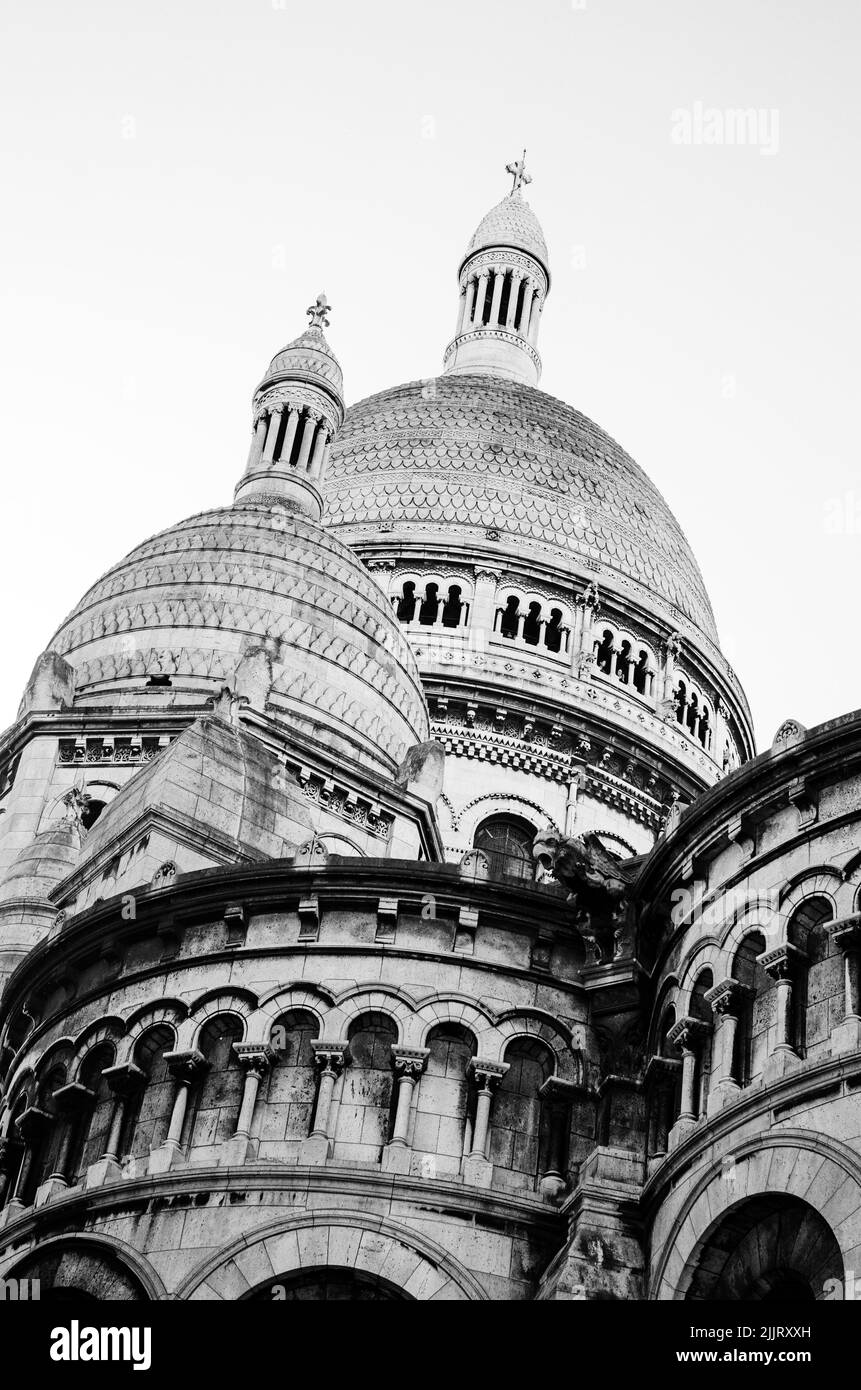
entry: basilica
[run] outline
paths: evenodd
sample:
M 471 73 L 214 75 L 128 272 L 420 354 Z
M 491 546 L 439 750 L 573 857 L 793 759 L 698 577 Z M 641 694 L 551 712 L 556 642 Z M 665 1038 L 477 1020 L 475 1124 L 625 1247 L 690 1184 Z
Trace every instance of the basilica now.
M 44 645 L 0 754 L 0 1280 L 37 1281 L 43 1300 L 815 1300 L 851 1296 L 861 1261 L 861 711 L 808 730 L 790 717 L 757 755 L 744 687 L 722 653 L 705 583 L 681 527 L 648 476 L 595 422 L 541 390 L 541 326 L 552 283 L 548 246 L 528 200 L 525 156 L 508 166 L 511 187 L 478 224 L 452 277 L 452 335 L 435 376 L 391 387 L 348 408 L 324 294 L 308 308 L 308 325 L 273 357 L 253 395 L 248 457 L 223 470 L 233 503 L 182 520 L 141 544 L 92 585 Z

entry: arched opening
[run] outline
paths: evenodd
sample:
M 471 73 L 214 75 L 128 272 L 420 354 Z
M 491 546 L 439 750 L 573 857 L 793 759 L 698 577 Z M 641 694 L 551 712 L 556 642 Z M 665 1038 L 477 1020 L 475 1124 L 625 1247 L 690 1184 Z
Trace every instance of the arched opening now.
M 834 1281 L 842 1282 L 845 1273 L 839 1247 L 831 1228 L 811 1205 L 787 1194 L 767 1193 L 742 1201 L 717 1220 L 698 1249 L 698 1254 L 683 1279 L 684 1299 L 691 1301 L 811 1302 L 833 1297 Z
M 512 640 L 517 638 L 520 619 L 519 606 L 519 598 L 515 595 L 511 595 L 507 598 L 504 608 L 497 611 L 499 619 L 499 629 L 503 637 Z
M 768 1055 L 768 1030 L 774 1019 L 774 983 L 757 959 L 767 949 L 762 932 L 756 931 L 745 936 L 736 953 L 732 968 L 732 977 L 746 988 L 740 1004 L 733 1046 L 732 1079 L 742 1086 L 748 1085 L 753 1078 L 761 1073 Z
M 50 1242 L 42 1248 L 37 1247 L 4 1275 L 6 1279 L 40 1281 L 40 1299 L 59 1302 L 106 1301 L 147 1301 L 150 1295 L 139 1277 L 109 1248 L 101 1248 L 92 1240 L 76 1241 L 73 1236 L 66 1240 Z
M 473 846 L 486 854 L 492 872 L 524 881 L 531 881 L 535 875 L 535 862 L 532 856 L 532 847 L 536 833 L 535 827 L 525 820 L 511 815 L 499 815 L 487 819 L 476 829 Z
M 509 1044 L 502 1059 L 509 1065 L 494 1096 L 490 1128 L 490 1158 L 494 1165 L 494 1182 L 509 1188 L 535 1190 L 539 1175 L 547 1169 L 550 1144 L 550 1114 L 542 1100 L 541 1087 L 555 1071 L 555 1058 L 550 1048 L 536 1038 L 519 1038 Z
M 190 1136 L 190 1148 L 197 1150 L 196 1159 L 203 1157 L 199 1150 L 213 1150 L 220 1144 L 230 1139 L 235 1131 L 243 1089 L 243 1071 L 233 1047 L 243 1036 L 242 1021 L 234 1015 L 226 1013 L 210 1018 L 200 1031 L 197 1048 L 207 1063 L 207 1068 L 195 1090 L 187 1130 Z
M 529 603 L 528 611 L 524 621 L 522 633 L 523 640 L 530 645 L 536 645 L 540 642 L 541 630 L 541 604 L 535 600 Z
M 417 600 L 416 595 L 416 585 L 414 581 L 404 581 L 402 593 L 397 602 L 397 618 L 404 623 L 412 622 L 414 618 Z
M 556 653 L 561 651 L 564 633 L 567 637 L 567 629 L 562 628 L 562 611 L 558 608 L 552 608 L 550 618 L 545 628 L 544 639 L 544 644 L 547 650 Z
M 395 1096 L 392 1049 L 398 1038 L 397 1028 L 391 1018 L 381 1012 L 370 1011 L 355 1019 L 348 1032 L 349 1062 L 342 1077 L 335 1131 L 334 1156 L 365 1162 L 379 1162 L 383 1147 L 390 1137 L 394 1120 Z
M 69 1153 L 68 1176 L 70 1184 L 76 1183 L 83 1175 L 88 1165 L 96 1161 L 105 1150 L 113 1107 L 113 1098 L 104 1071 L 114 1064 L 115 1050 L 112 1044 L 105 1042 L 95 1047 L 85 1058 L 78 1073 L 78 1083 L 90 1094 L 85 1097 L 71 1120 L 72 1130 Z
M 279 1302 L 284 1301 L 413 1301 L 410 1295 L 379 1276 L 349 1268 L 320 1267 L 300 1271 L 270 1282 L 247 1295 L 247 1301 Z
M 845 1006 L 843 956 L 832 939 L 830 928 L 834 916 L 831 902 L 823 896 L 813 896 L 801 904 L 792 915 L 786 932 L 789 942 L 800 949 L 805 956 L 794 980 L 792 1029 L 793 1043 L 800 1056 L 804 1057 L 829 1042 L 832 1028 L 843 1019 Z
M 138 1086 L 125 1105 L 119 1149 L 119 1157 L 146 1158 L 152 1149 L 160 1146 L 167 1136 L 172 1100 L 173 1086 L 164 1055 L 174 1047 L 174 1032 L 167 1024 L 159 1024 L 147 1029 L 138 1040 L 133 1050 L 132 1061 L 141 1074 Z
M 690 1016 L 707 1026 L 698 1039 L 694 1085 L 694 1105 L 696 1118 L 705 1116 L 712 1066 L 713 1028 L 713 1012 L 705 996 L 714 985 L 713 974 L 711 968 L 706 968 L 698 975 L 691 994 L 690 1009 Z
M 266 1084 L 265 1104 L 257 1107 L 254 1133 L 259 1135 L 259 1158 L 270 1157 L 281 1160 L 285 1157 L 298 1157 L 302 1140 L 309 1134 L 313 1117 L 316 1092 L 316 1077 L 312 1042 L 319 1037 L 319 1024 L 315 1015 L 306 1010 L 294 1009 L 282 1014 L 272 1027 L 269 1042 L 275 1054 L 275 1062 L 269 1071 Z
M 470 1151 L 474 1121 L 469 1070 L 470 1059 L 476 1054 L 477 1046 L 473 1034 L 459 1024 L 447 1023 L 433 1028 L 426 1039 L 429 1052 L 425 1071 L 418 1085 L 415 1103 L 415 1117 L 412 1149 L 418 1160 L 418 1173 L 429 1177 L 459 1174 L 463 1156 Z
M 613 666 L 614 640 L 612 631 L 604 630 L 601 641 L 595 644 L 595 659 L 597 668 L 606 675 L 611 675 Z
M 446 600 L 443 606 L 442 619 L 442 625 L 446 627 L 455 628 L 460 625 L 464 606 L 462 599 L 462 586 L 450 584 Z
M 419 612 L 419 623 L 423 625 L 432 625 L 436 623 L 440 606 L 439 593 L 439 585 L 434 582 L 428 582 L 425 587 L 425 596 L 421 604 Z

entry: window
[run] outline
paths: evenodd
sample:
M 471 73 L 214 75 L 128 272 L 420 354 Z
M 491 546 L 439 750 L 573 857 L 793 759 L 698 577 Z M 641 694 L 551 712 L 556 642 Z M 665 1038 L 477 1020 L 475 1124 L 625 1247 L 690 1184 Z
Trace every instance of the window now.
M 793 985 L 793 1044 L 801 1057 L 807 1056 L 820 1045 L 829 1042 L 831 1030 L 844 1017 L 844 967 L 842 954 L 832 939 L 830 929 L 833 919 L 833 912 L 829 900 L 819 895 L 805 901 L 794 913 L 788 925 L 788 940 L 805 953 L 806 960 L 802 961 Z
M 745 1087 L 764 1067 L 768 1051 L 768 1026 L 771 1013 L 769 995 L 774 987 L 774 983 L 756 958 L 766 951 L 765 937 L 758 931 L 747 935 L 740 944 L 732 965 L 732 978 L 737 980 L 750 991 L 741 1002 L 735 1034 L 732 1069 L 732 1080 Z
M 523 880 L 533 880 L 535 872 L 535 862 L 532 855 L 532 846 L 537 830 L 528 822 L 516 817 L 503 815 L 490 818 L 477 828 L 474 839 L 474 847 L 486 853 L 492 872 Z

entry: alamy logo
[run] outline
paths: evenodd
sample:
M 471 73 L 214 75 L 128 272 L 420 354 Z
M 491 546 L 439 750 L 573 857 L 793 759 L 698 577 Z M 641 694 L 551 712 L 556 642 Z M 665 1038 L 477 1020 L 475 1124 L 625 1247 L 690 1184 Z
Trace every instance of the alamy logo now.
M 69 1327 L 55 1327 L 51 1333 L 50 1358 L 55 1361 L 119 1361 L 132 1362 L 134 1370 L 149 1370 L 151 1365 L 151 1328 L 101 1327 L 81 1326 L 78 1320 L 73 1319 Z
M 750 108 L 721 108 L 707 107 L 700 101 L 696 101 L 691 108 L 677 108 L 672 113 L 671 139 L 674 144 L 686 146 L 744 146 L 757 149 L 762 156 L 776 156 L 780 151 L 780 112 L 776 109 Z
M 40 1289 L 40 1280 L 20 1279 L 1 1279 L 0 1284 L 0 1301 L 29 1301 L 40 1300 L 41 1296 Z

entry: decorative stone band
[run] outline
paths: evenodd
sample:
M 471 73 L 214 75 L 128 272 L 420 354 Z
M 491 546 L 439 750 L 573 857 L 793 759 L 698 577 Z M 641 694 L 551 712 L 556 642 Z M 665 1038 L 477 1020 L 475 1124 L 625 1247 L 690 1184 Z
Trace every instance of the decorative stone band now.
M 444 357 L 444 368 L 448 366 L 449 362 L 465 339 L 476 340 L 494 340 L 511 345 L 529 357 L 540 376 L 543 361 L 534 346 L 518 334 L 499 327 L 484 326 L 480 328 L 468 328 L 454 338 L 447 348 Z
M 316 412 L 326 420 L 331 437 L 336 434 L 343 420 L 343 412 L 319 392 L 297 386 L 292 382 L 266 390 L 254 400 L 252 424 L 255 428 L 261 417 L 269 415 L 278 409 L 294 407 Z
M 484 270 L 488 271 L 502 268 L 519 271 L 525 276 L 530 276 L 543 299 L 549 291 L 549 280 L 543 267 L 538 261 L 524 253 L 505 248 L 478 252 L 464 261 L 459 278 L 460 291 L 464 291 L 470 281 Z
M 712 1008 L 715 1014 L 721 1016 L 729 1015 L 736 1017 L 743 1004 L 753 993 L 752 989 L 739 981 L 734 979 L 727 978 L 717 984 L 705 994 L 705 1000 Z

